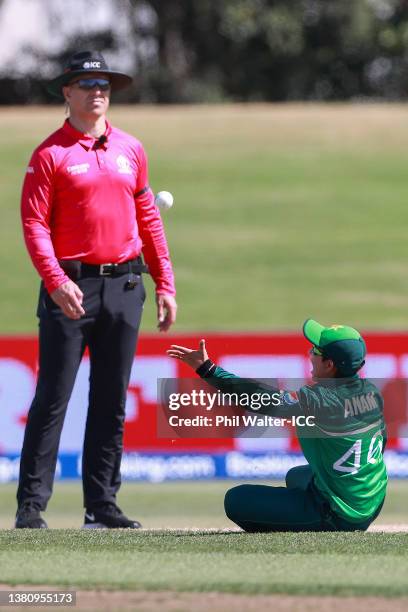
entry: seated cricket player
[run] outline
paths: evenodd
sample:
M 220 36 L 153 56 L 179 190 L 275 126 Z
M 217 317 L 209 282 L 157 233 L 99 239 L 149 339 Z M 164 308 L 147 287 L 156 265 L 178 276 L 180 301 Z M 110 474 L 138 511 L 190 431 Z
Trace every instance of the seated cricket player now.
M 269 406 L 256 411 L 267 415 L 282 416 L 303 415 L 314 416 L 314 433 L 311 428 L 297 427 L 299 441 L 308 464 L 290 469 L 286 476 L 286 487 L 246 484 L 234 487 L 227 491 L 225 498 L 225 510 L 228 517 L 246 532 L 297 531 L 343 531 L 366 530 L 381 511 L 386 494 L 387 476 L 383 455 L 386 438 L 383 414 L 383 399 L 377 387 L 369 380 L 361 378 L 358 373 L 364 363 L 366 352 L 365 342 L 357 330 L 347 326 L 337 325 L 325 327 L 310 318 L 303 325 L 303 334 L 312 345 L 310 353 L 313 384 L 301 387 L 297 393 L 280 391 L 255 380 L 242 379 L 214 364 L 208 357 L 204 340 L 200 341 L 199 350 L 194 350 L 173 344 L 167 354 L 188 364 L 209 384 L 225 393 L 259 394 L 267 392 L 280 394 L 279 406 Z

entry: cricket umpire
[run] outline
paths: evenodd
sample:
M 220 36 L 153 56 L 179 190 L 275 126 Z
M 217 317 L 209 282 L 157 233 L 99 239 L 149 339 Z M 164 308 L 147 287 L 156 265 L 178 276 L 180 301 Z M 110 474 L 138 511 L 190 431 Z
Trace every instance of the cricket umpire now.
M 85 515 L 84 527 L 139 528 L 141 523 L 127 518 L 116 504 L 116 495 L 120 486 L 120 466 L 122 453 L 126 395 L 145 297 L 142 274 L 146 269 L 142 256 L 155 283 L 159 331 L 167 331 L 176 318 L 175 288 L 171 263 L 161 218 L 148 182 L 147 160 L 142 144 L 132 136 L 110 125 L 106 118 L 111 92 L 126 87 L 132 80 L 127 74 L 109 69 L 103 55 L 94 51 L 80 51 L 71 57 L 64 72 L 48 84 L 49 92 L 65 100 L 70 115 L 63 126 L 48 137 L 34 152 L 28 167 L 22 191 L 22 219 L 25 242 L 32 261 L 42 280 L 37 313 L 39 320 L 39 370 L 36 391 L 28 415 L 22 451 L 17 499 L 18 505 L 15 526 L 19 528 L 47 528 L 40 512 L 45 510 L 52 491 L 60 436 L 68 403 L 83 353 L 88 346 L 90 357 L 90 380 L 89 403 L 83 449 L 82 472 Z

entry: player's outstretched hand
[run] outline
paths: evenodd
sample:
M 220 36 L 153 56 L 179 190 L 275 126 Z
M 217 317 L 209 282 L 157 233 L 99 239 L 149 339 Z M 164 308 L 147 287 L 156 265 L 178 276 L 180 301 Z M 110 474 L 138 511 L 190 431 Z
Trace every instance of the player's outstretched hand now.
M 179 359 L 187 364 L 195 370 L 205 362 L 208 358 L 208 356 L 205 345 L 205 340 L 201 338 L 199 345 L 199 350 L 190 349 L 179 345 L 171 345 L 170 349 L 166 351 L 169 356 L 176 359 Z

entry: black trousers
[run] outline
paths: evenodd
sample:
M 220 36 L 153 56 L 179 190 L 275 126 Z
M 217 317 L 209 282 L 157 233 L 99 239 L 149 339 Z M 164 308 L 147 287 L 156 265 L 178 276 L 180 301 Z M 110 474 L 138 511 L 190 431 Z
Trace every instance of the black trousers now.
M 83 306 L 86 314 L 79 320 L 70 320 L 51 299 L 45 289 L 41 287 L 37 314 L 39 318 L 39 371 L 36 392 L 28 414 L 21 457 L 19 484 L 17 494 L 18 505 L 27 502 L 35 502 L 41 510 L 45 509 L 52 493 L 59 443 L 67 406 L 85 348 L 89 347 L 90 359 L 90 378 L 89 401 L 83 449 L 82 469 L 84 504 L 85 508 L 92 508 L 103 502 L 115 502 L 117 492 L 120 486 L 120 467 L 122 452 L 126 394 L 134 355 L 145 296 L 145 291 L 141 277 L 135 289 L 127 289 L 125 285 L 128 278 L 127 274 L 119 276 L 83 278 L 76 281 L 84 295 Z

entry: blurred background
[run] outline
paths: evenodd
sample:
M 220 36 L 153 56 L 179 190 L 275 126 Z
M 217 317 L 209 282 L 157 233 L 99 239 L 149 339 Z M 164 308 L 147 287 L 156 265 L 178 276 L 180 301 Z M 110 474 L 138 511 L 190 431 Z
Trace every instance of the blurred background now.
M 197 524 L 222 524 L 222 485 L 212 478 L 281 478 L 288 467 L 302 460 L 292 431 L 285 439 L 158 440 L 155 426 L 156 378 L 188 375 L 163 356 L 169 342 L 195 343 L 205 333 L 211 356 L 236 373 L 251 376 L 308 379 L 307 346 L 299 334 L 303 321 L 310 316 L 326 324 L 344 322 L 365 331 L 370 353 L 365 374 L 384 379 L 383 388 L 394 423 L 387 458 L 393 476 L 408 476 L 407 433 L 407 391 L 400 379 L 408 374 L 407 321 L 408 293 L 406 230 L 407 223 L 408 67 L 408 3 L 404 0 L 223 0 L 136 1 L 119 0 L 0 0 L 0 283 L 0 481 L 7 482 L 16 479 L 24 425 L 35 384 L 37 353 L 35 312 L 39 281 L 23 245 L 19 214 L 20 187 L 31 151 L 65 120 L 64 107 L 46 94 L 45 83 L 61 72 L 68 56 L 78 49 L 100 49 L 112 68 L 133 74 L 134 85 L 113 97 L 109 118 L 113 124 L 141 139 L 149 156 L 151 185 L 154 191 L 169 190 L 175 195 L 175 206 L 163 216 L 177 279 L 179 317 L 170 338 L 157 335 L 151 282 L 128 398 L 123 477 L 138 481 L 187 480 L 183 504 L 196 498 L 196 509 L 203 507 L 200 495 L 218 500 L 219 517 L 190 519 Z M 77 478 L 85 417 L 89 362 L 83 359 L 62 437 L 59 473 L 62 479 Z M 0 519 L 7 525 L 13 512 L 14 484 L 5 486 Z M 61 525 L 71 526 L 74 520 L 61 496 Z M 208 488 L 190 485 L 190 479 L 206 479 Z M 79 497 L 79 484 L 62 489 Z M 157 524 L 165 524 L 166 515 L 159 516 Z M 170 484 L 165 493 L 175 500 Z M 153 497 L 147 515 L 156 507 Z
M 49 101 L 42 87 L 43 80 L 52 77 L 66 57 L 77 49 L 90 47 L 102 49 L 110 62 L 135 75 L 134 86 L 121 95 L 125 102 L 163 103 L 244 102 L 306 100 L 398 100 L 405 97 L 407 88 L 408 8 L 405 0 L 294 0 L 289 3 L 284 0 L 174 0 L 159 1 L 114 0 L 1 0 L 0 5 L 0 73 L 3 82 L 0 97 L 2 103 L 43 103 Z

